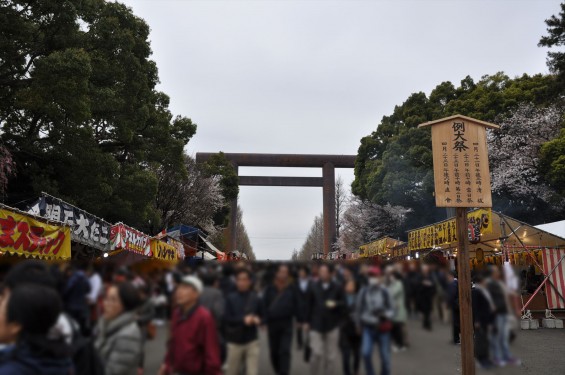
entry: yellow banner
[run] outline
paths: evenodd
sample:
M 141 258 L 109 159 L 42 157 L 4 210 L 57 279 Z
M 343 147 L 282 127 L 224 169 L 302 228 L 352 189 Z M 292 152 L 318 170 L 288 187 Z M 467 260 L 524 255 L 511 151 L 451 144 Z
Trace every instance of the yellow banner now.
M 71 256 L 71 235 L 69 226 L 59 226 L 48 224 L 32 217 L 14 212 L 4 208 L 0 208 L 0 251 L 16 254 L 41 258 L 52 259 L 69 259 Z
M 387 250 L 386 244 L 388 238 L 383 238 L 378 240 L 377 240 L 367 244 L 361 245 L 359 249 L 359 257 L 371 257 L 379 255 L 384 255 Z
M 457 231 L 455 218 L 451 219 L 422 228 L 408 232 L 408 246 L 410 251 L 415 250 L 427 249 L 457 242 Z M 469 239 L 472 242 L 480 242 L 480 234 L 487 234 L 492 233 L 492 213 L 490 209 L 479 209 L 467 214 Z
M 175 246 L 170 245 L 166 242 L 155 239 L 151 239 L 151 250 L 155 259 L 157 259 L 174 263 L 178 262 L 177 249 Z

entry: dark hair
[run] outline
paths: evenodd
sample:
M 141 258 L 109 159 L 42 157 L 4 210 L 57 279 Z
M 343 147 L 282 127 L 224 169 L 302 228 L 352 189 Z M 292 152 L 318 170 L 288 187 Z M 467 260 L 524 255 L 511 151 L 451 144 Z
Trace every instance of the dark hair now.
M 329 273 L 333 273 L 334 269 L 333 265 L 328 263 L 321 263 L 318 269 L 318 270 L 325 267 L 328 271 Z
M 306 274 L 306 275 L 310 275 L 310 270 L 307 266 L 303 265 L 302 265 L 298 268 L 298 272 L 299 271 L 303 270 Z
M 7 273 L 4 282 L 8 288 L 12 289 L 21 284 L 37 284 L 45 287 L 56 288 L 56 281 L 55 279 L 44 263 L 36 260 L 29 260 L 17 264 Z
M 240 268 L 235 272 L 235 276 L 237 277 L 241 274 L 243 273 L 247 275 L 249 279 L 252 279 L 252 275 L 251 271 L 246 268 Z
M 140 305 L 141 301 L 140 297 L 139 292 L 130 282 L 124 282 L 117 285 L 118 294 L 125 311 L 131 311 L 135 309 Z
M 11 289 L 6 312 L 8 322 L 12 322 L 20 324 L 22 328 L 21 335 L 46 335 L 49 330 L 57 321 L 62 309 L 62 304 L 59 296 L 53 288 L 35 284 L 28 283 L 26 284 L 20 284 Z
M 218 279 L 216 273 L 213 271 L 209 270 L 206 272 L 201 272 L 200 271 L 199 276 L 205 286 L 213 286 L 214 284 L 217 280 Z

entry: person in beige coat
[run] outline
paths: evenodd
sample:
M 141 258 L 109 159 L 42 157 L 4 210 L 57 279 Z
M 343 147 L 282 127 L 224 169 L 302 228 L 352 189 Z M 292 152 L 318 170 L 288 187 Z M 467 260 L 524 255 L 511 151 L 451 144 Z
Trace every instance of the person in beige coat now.
M 104 313 L 97 326 L 95 346 L 104 364 L 106 375 L 137 375 L 138 367 L 142 353 L 142 334 L 137 322 L 136 309 L 140 302 L 138 291 L 130 283 L 123 283 L 111 286 L 108 290 L 104 300 Z

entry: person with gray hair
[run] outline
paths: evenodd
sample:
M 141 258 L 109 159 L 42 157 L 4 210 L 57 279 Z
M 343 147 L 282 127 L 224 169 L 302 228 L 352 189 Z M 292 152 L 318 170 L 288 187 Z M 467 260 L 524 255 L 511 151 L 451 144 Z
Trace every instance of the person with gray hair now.
M 170 338 L 164 362 L 160 370 L 159 375 L 184 374 L 221 375 L 220 349 L 214 320 L 211 313 L 198 302 L 204 286 L 198 277 L 192 276 L 185 276 L 180 279 L 174 293 L 176 308 L 173 314 L 170 326 Z

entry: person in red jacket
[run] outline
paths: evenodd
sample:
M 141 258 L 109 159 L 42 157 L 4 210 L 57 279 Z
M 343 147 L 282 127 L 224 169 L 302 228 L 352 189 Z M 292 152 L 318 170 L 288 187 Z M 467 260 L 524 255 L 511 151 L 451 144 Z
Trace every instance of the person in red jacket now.
M 195 276 L 185 276 L 180 281 L 175 291 L 174 297 L 177 307 L 173 313 L 170 327 L 171 331 L 167 352 L 164 363 L 161 367 L 159 374 L 164 375 L 174 374 L 193 375 L 221 375 L 220 349 L 214 320 L 210 312 L 205 308 L 199 305 L 199 298 L 203 288 L 203 283 Z

